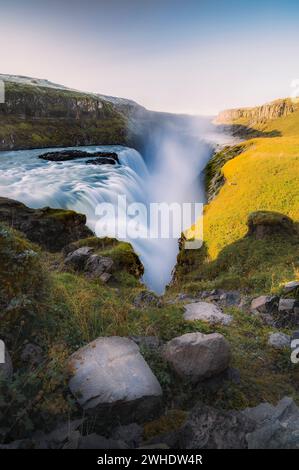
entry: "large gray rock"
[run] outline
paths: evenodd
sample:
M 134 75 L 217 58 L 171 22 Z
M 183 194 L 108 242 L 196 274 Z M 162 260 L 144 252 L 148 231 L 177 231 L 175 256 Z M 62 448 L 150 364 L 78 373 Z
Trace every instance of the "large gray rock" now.
M 185 305 L 185 309 L 184 318 L 186 321 L 190 321 L 201 320 L 207 322 L 212 325 L 219 324 L 225 325 L 229 325 L 232 320 L 232 316 L 223 313 L 221 309 L 215 305 L 211 303 L 205 302 L 196 302 Z
M 102 420 L 109 419 L 110 425 L 114 418 L 123 423 L 135 421 L 140 422 L 156 416 L 159 411 L 160 400 L 162 395 L 160 384 L 143 358 L 136 343 L 127 338 L 117 337 L 100 337 L 72 355 L 69 361 L 69 366 L 72 376 L 68 386 L 84 410 L 90 413 L 97 413 Z
M 255 421 L 255 430 L 247 435 L 248 449 L 299 449 L 299 409 L 292 398 L 284 397 L 276 406 L 266 403 L 261 404 L 256 407 L 247 409 L 243 411 L 243 415 L 247 418 Z
M 173 339 L 167 343 L 163 351 L 163 356 L 166 360 L 180 377 L 193 383 L 196 383 L 206 378 L 219 374 L 228 367 L 230 359 L 230 346 L 224 337 L 217 333 L 210 334 L 194 333 L 189 333 Z
M 246 434 L 253 431 L 255 426 L 253 421 L 240 413 L 232 411 L 228 412 L 218 410 L 211 407 L 199 404 L 192 411 L 189 418 L 179 434 L 179 447 L 183 449 L 247 449 Z
M 270 333 L 269 335 L 268 344 L 274 348 L 277 349 L 282 349 L 289 348 L 290 346 L 291 340 L 290 336 L 280 332 L 276 332 L 278 333 Z

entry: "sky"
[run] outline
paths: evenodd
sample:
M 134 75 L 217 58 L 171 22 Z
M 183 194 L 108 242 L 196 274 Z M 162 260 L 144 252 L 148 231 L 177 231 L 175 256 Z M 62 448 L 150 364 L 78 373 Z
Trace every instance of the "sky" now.
M 223 109 L 261 104 L 276 98 L 288 96 L 292 93 L 291 83 L 299 78 L 299 0 L 137 0 L 0 0 L 0 73 L 23 75 L 46 79 L 77 89 L 133 99 L 149 109 L 192 114 L 214 114 Z

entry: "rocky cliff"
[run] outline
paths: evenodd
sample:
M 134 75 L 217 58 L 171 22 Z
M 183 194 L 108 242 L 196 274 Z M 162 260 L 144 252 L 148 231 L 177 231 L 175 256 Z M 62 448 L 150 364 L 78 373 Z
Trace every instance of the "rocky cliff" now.
M 0 105 L 0 150 L 64 146 L 91 145 L 97 144 L 110 145 L 117 144 L 138 147 L 140 140 L 140 131 L 133 126 L 134 114 L 145 112 L 144 108 L 129 100 L 88 93 L 84 93 L 42 80 L 16 76 L 0 75 L 0 80 L 4 81 L 5 87 L 5 102 Z
M 216 120 L 216 122 L 220 124 L 224 124 L 233 122 L 238 121 L 246 121 L 250 125 L 264 122 L 286 116 L 292 113 L 297 109 L 296 104 L 293 103 L 292 100 L 287 98 L 288 99 L 281 99 L 265 104 L 261 106 L 246 108 L 241 108 L 231 109 L 220 112 Z

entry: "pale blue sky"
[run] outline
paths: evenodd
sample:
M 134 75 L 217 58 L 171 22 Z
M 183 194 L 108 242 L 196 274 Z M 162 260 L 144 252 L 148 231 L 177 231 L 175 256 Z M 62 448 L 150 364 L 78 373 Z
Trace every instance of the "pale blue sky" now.
M 299 0 L 259 0 L 244 1 L 228 0 L 84 0 L 51 0 L 0 0 L 0 72 L 33 76 L 44 78 L 79 89 L 131 98 L 151 109 L 199 114 L 213 114 L 224 108 L 257 104 L 291 94 L 291 81 L 299 78 Z

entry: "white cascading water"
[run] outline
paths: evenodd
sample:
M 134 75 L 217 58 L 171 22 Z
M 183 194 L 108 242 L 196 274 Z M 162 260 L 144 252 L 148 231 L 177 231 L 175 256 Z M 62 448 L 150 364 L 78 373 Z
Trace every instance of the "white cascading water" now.
M 20 201 L 33 208 L 48 206 L 54 208 L 71 209 L 86 214 L 88 226 L 94 231 L 98 218 L 95 213 L 95 208 L 99 203 L 106 202 L 117 205 L 119 195 L 126 195 L 127 203 L 140 202 L 148 206 L 149 202 L 204 202 L 204 191 L 200 174 L 211 154 L 212 146 L 205 141 L 201 141 L 192 137 L 186 138 L 186 133 L 178 131 L 177 126 L 165 125 L 161 130 L 153 133 L 150 143 L 147 147 L 146 162 L 136 150 L 120 146 L 104 146 L 80 147 L 80 149 L 90 152 L 101 151 L 110 151 L 117 152 L 121 165 L 86 165 L 85 159 L 62 162 L 50 162 L 37 158 L 41 154 L 55 149 L 44 149 L 0 152 L 0 195 Z M 162 293 L 166 285 L 170 281 L 178 250 L 178 239 L 139 239 L 129 240 L 145 266 L 144 282 L 147 286 L 158 293 Z

